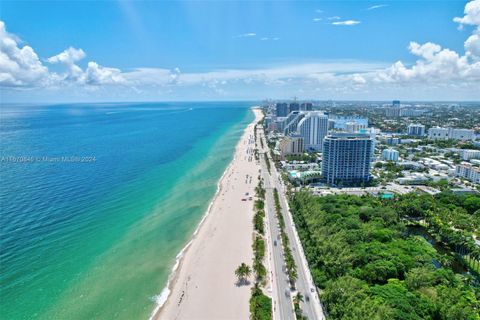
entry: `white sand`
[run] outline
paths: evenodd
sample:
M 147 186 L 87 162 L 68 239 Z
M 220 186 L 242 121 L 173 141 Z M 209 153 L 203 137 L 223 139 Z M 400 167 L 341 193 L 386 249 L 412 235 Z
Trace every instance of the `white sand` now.
M 253 153 L 254 148 L 253 131 L 254 125 L 262 116 L 260 110 L 254 109 L 256 119 L 246 129 L 236 148 L 235 156 L 219 184 L 219 190 L 213 201 L 209 212 L 183 257 L 173 279 L 170 284 L 171 293 L 163 307 L 154 315 L 152 319 L 193 319 L 197 320 L 206 319 L 210 320 L 219 319 L 249 319 L 249 302 L 251 285 L 236 286 L 237 280 L 233 271 L 243 262 L 251 265 L 253 257 L 251 245 L 253 240 L 253 200 L 241 201 L 247 191 L 253 197 L 255 187 L 258 183 L 258 178 L 260 166 L 256 164 Z M 251 153 L 247 155 L 247 149 L 251 149 Z M 248 144 L 251 136 L 252 143 Z M 246 184 L 247 173 L 249 177 Z

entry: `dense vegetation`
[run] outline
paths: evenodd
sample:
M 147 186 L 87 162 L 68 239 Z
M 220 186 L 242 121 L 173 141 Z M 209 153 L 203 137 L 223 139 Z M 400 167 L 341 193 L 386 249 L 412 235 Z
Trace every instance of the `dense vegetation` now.
M 442 193 L 436 196 L 409 194 L 390 201 L 367 196 L 361 197 L 343 195 L 316 197 L 305 191 L 300 191 L 293 196 L 290 207 L 316 284 L 321 290 L 321 298 L 330 319 L 479 319 L 480 295 L 477 278 L 470 274 L 455 274 L 450 266 L 455 257 L 463 261 L 469 261 L 468 266 L 478 265 L 479 256 L 472 235 L 478 231 L 480 212 L 480 196 L 458 196 L 448 193 Z M 436 238 L 447 250 L 448 254 L 441 254 L 422 237 L 411 234 L 408 227 L 413 224 L 419 226 Z
M 252 290 L 252 295 L 250 299 L 250 319 L 255 320 L 268 320 L 272 319 L 272 299 L 264 295 L 258 284 L 255 284 Z
M 264 158 L 266 163 L 267 169 L 269 174 L 271 174 L 271 165 L 269 159 L 266 152 L 265 154 L 264 152 Z

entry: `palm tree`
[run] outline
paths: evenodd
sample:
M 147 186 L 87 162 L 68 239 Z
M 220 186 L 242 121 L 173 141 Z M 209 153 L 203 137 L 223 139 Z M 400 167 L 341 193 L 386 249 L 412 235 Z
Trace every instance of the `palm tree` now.
M 304 299 L 303 295 L 299 292 L 298 291 L 297 295 L 294 296 L 293 300 L 294 304 L 299 304 L 299 303 L 304 301 Z
M 250 276 L 252 271 L 251 270 L 250 266 L 244 263 L 241 263 L 239 267 L 235 270 L 235 275 L 237 276 L 238 280 L 239 283 L 243 283 L 247 282 L 248 277 Z

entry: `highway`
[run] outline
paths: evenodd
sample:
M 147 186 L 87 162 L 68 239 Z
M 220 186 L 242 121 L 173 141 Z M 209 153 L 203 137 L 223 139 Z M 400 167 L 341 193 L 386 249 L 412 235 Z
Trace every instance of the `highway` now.
M 262 175 L 264 179 L 264 185 L 266 192 L 265 206 L 267 221 L 267 231 L 270 235 L 267 239 L 267 245 L 269 246 L 270 256 L 270 265 L 272 281 L 272 294 L 274 311 L 273 314 L 275 319 L 295 319 L 293 304 L 290 295 L 291 294 L 288 276 L 285 271 L 285 265 L 283 253 L 283 249 L 281 245 L 280 234 L 280 230 L 276 216 L 275 211 L 273 193 L 273 189 L 271 185 L 271 180 L 264 160 L 261 158 L 261 163 Z M 285 295 L 287 291 L 289 295 Z
M 272 245 L 274 281 L 274 288 L 273 292 L 275 304 L 274 319 L 295 319 L 293 308 L 292 297 L 297 292 L 290 292 L 290 286 L 288 282 L 288 276 L 285 271 L 285 265 L 283 255 L 283 251 L 280 245 L 280 231 L 275 213 L 273 190 L 276 187 L 279 193 L 281 207 L 285 222 L 285 230 L 289 238 L 293 256 L 297 267 L 298 278 L 296 282 L 296 290 L 303 295 L 304 299 L 300 304 L 303 313 L 309 320 L 318 319 L 325 319 L 324 313 L 307 264 L 300 241 L 296 232 L 292 218 L 289 211 L 288 204 L 285 197 L 285 189 L 280 176 L 271 160 L 271 176 L 268 172 L 264 159 L 261 159 L 262 169 L 262 173 L 266 190 L 266 204 L 268 220 L 272 242 L 276 240 L 278 245 Z M 264 140 L 264 148 L 260 149 L 260 153 L 270 153 L 263 132 L 263 128 L 259 132 L 260 138 Z M 289 292 L 288 296 L 284 293 Z

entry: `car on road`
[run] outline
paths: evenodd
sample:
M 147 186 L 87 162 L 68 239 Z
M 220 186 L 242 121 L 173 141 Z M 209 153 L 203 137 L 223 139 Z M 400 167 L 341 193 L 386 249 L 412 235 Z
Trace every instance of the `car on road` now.
M 286 297 L 290 297 L 290 290 L 288 289 L 285 290 L 285 295 Z
M 274 244 L 274 246 L 277 246 L 277 241 L 275 239 Z
M 310 301 L 310 297 L 307 295 L 305 295 L 305 301 L 308 302 Z
M 247 201 L 247 199 L 246 198 L 242 198 L 241 201 Z

